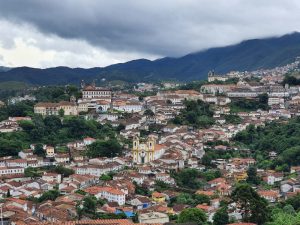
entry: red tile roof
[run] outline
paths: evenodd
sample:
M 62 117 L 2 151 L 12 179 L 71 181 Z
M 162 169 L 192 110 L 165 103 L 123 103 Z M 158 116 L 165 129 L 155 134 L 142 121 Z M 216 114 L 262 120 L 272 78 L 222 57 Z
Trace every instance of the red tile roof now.
M 59 222 L 55 222 L 56 225 L 144 225 L 142 224 L 136 224 L 129 220 L 125 219 L 98 219 L 96 220 L 87 220 L 75 221 Z M 42 222 L 38 223 L 32 223 L 32 225 L 47 225 L 52 224 L 49 222 Z M 18 221 L 17 225 L 22 225 L 25 223 L 21 223 L 21 220 L 20 223 Z M 153 224 L 156 225 L 162 225 L 160 224 Z

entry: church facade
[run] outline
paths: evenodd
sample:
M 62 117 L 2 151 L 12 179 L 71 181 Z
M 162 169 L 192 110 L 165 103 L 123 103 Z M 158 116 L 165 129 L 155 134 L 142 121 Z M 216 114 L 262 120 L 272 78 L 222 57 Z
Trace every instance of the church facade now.
M 149 136 L 146 141 L 142 142 L 140 142 L 140 138 L 138 137 L 134 137 L 133 140 L 133 145 L 132 152 L 133 162 L 136 164 L 146 164 L 161 157 L 164 154 L 165 150 L 165 146 L 160 144 L 157 144 L 156 141 L 155 137 L 151 136 Z

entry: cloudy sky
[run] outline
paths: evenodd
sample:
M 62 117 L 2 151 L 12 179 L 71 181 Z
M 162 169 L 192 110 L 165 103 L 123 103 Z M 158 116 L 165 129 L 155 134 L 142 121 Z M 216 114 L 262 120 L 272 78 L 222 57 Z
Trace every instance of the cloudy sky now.
M 0 66 L 17 66 L 48 67 L 56 66 L 85 67 L 104 66 L 139 58 L 153 59 L 165 56 L 177 57 L 207 48 L 232 44 L 248 39 L 277 36 L 296 31 L 300 31 L 300 0 L 294 0 L 149 0 L 51 0 L 47 1 L 39 0 L 0 0 Z

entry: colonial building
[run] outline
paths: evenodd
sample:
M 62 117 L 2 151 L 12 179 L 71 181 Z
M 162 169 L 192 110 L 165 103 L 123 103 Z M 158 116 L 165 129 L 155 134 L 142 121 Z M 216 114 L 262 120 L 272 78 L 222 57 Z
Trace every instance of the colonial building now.
M 0 176 L 9 175 L 20 175 L 24 174 L 24 168 L 20 167 L 1 167 L 0 170 Z
M 66 115 L 78 115 L 78 108 L 75 102 L 72 102 L 62 101 L 58 103 L 44 102 L 37 103 L 34 107 L 34 113 L 44 115 L 42 116 L 51 115 L 59 115 L 60 110 L 63 110 L 65 116 Z
M 227 79 L 228 80 L 229 77 L 225 75 L 221 76 L 223 75 L 218 75 L 214 73 L 216 72 L 212 71 L 209 71 L 208 76 L 208 82 L 219 81 L 223 81 L 224 83 Z
M 211 94 L 220 94 L 229 92 L 235 88 L 236 86 L 237 85 L 227 84 L 204 84 L 206 85 L 202 85 L 200 90 L 202 93 Z
M 84 100 L 104 100 L 111 101 L 112 94 L 111 90 L 107 89 L 108 88 L 96 87 L 94 82 L 93 84 L 89 85 L 83 87 L 82 94 L 83 101 Z
M 131 113 L 138 112 L 142 111 L 143 107 L 141 103 L 138 101 L 131 101 L 117 100 L 113 102 L 113 109 L 120 111 L 125 112 Z
M 158 159 L 164 154 L 165 150 L 165 146 L 161 144 L 157 144 L 156 141 L 155 137 L 151 136 L 150 135 L 146 141 L 147 142 L 140 143 L 140 141 L 139 137 L 134 137 L 133 142 L 132 154 L 133 158 L 133 162 L 139 164 L 143 164 L 148 163 L 154 160 Z
M 125 204 L 126 198 L 126 194 L 122 191 L 116 188 L 107 186 L 102 187 L 98 186 L 92 186 L 85 189 L 84 190 L 84 191 L 94 196 L 99 199 L 101 199 L 99 198 L 105 199 L 109 202 L 115 202 L 119 205 L 121 206 Z

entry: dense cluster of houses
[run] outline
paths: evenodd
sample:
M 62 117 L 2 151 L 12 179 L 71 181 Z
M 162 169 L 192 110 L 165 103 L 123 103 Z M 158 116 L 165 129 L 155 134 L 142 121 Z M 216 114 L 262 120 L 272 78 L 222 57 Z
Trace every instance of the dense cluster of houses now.
M 58 224 L 76 219 L 76 204 L 84 199 L 82 192 L 105 200 L 106 204 L 97 208 L 97 212 L 117 214 L 123 212 L 130 218 L 137 213 L 139 222 L 144 224 L 148 223 L 159 224 L 169 222 L 169 215 L 177 215 L 184 209 L 192 207 L 186 204 L 167 204 L 181 194 L 171 173 L 186 168 L 193 168 L 203 172 L 207 168 L 200 162 L 206 150 L 211 147 L 208 143 L 220 141 L 220 143 L 229 142 L 238 132 L 246 129 L 248 125 L 261 126 L 270 121 L 298 116 L 300 112 L 300 86 L 279 86 L 284 74 L 300 62 L 296 63 L 271 70 L 239 73 L 232 72 L 226 76 L 221 76 L 210 73 L 208 79 L 210 83 L 203 85 L 199 91 L 174 89 L 160 90 L 157 94 L 140 99 L 137 95 L 112 91 L 95 85 L 82 85 L 82 99 L 71 98 L 70 102 L 49 103 L 41 102 L 34 105 L 34 112 L 43 115 L 71 115 L 75 116 L 82 112 L 93 112 L 93 117 L 101 124 L 109 123 L 115 126 L 124 125 L 124 129 L 120 131 L 120 136 L 132 140 L 132 147 L 124 146 L 123 154 L 117 157 L 105 158 L 88 158 L 84 155 L 88 146 L 97 140 L 92 137 L 87 137 L 82 140 L 76 140 L 66 144 L 68 151 L 63 153 L 57 150 L 57 146 L 42 146 L 46 157 L 40 157 L 34 154 L 35 144 L 19 152 L 18 158 L 8 157 L 0 157 L 0 193 L 5 200 L 2 206 L 4 219 L 15 224 L 33 224 L 46 221 Z M 257 163 L 253 158 L 214 159 L 211 164 L 221 171 L 221 176 L 206 183 L 204 188 L 194 190 L 195 194 L 209 196 L 210 204 L 200 204 L 195 207 L 203 210 L 211 221 L 223 198 L 229 196 L 235 183 L 246 180 L 248 167 Z M 290 173 L 295 175 L 291 178 L 280 172 L 259 169 L 258 174 L 270 188 L 257 190 L 258 194 L 272 203 L 300 193 L 300 167 L 292 167 Z M 205 129 L 193 129 L 188 126 L 179 126 L 169 123 L 185 107 L 184 100 L 201 100 L 213 104 L 215 124 Z M 229 124 L 224 117 L 232 113 L 228 104 L 235 98 L 247 99 L 254 98 L 263 93 L 267 94 L 270 109 L 235 113 L 243 121 L 238 124 Z M 11 117 L 7 120 L 0 122 L 0 132 L 12 132 L 20 130 L 18 122 L 22 120 L 30 120 L 30 117 Z M 40 198 L 45 191 L 58 190 L 61 195 L 53 201 L 35 203 L 29 198 Z M 58 173 L 43 170 L 44 167 L 61 165 L 74 171 L 74 174 L 65 177 Z M 140 131 L 149 129 L 152 124 L 161 125 L 161 131 L 143 137 Z M 159 192 L 154 187 L 159 180 L 173 188 Z M 34 177 L 28 177 L 25 172 L 29 168 L 41 169 L 42 173 Z M 140 84 L 135 87 L 136 91 L 152 90 L 156 85 Z M 238 150 L 222 145 L 216 145 L 213 150 L 225 153 L 229 150 Z M 137 187 L 142 187 L 151 192 L 151 196 L 136 194 Z M 236 84 L 216 84 L 215 82 L 226 82 L 230 78 L 240 79 Z M 241 213 L 234 209 L 230 211 L 231 218 L 240 219 Z M 251 75 L 258 77 L 261 82 L 250 82 L 245 79 Z M 269 158 L 273 159 L 277 157 L 276 152 L 270 152 Z M 98 179 L 107 174 L 111 175 L 112 179 Z M 133 224 L 128 220 L 122 220 L 121 224 Z M 174 88 L 179 86 L 171 83 L 166 86 Z M 124 112 L 131 116 L 123 117 Z M 103 223 L 95 220 L 93 224 Z

